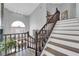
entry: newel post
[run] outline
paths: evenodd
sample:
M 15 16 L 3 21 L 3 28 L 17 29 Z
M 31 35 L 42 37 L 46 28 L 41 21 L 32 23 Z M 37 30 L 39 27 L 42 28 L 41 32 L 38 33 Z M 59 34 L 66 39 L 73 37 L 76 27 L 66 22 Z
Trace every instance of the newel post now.
M 37 56 L 38 55 L 37 52 L 37 46 L 38 38 L 38 34 L 36 30 L 35 35 L 35 47 L 36 45 L 35 50 L 35 55 Z
M 59 12 L 58 8 L 56 8 L 56 13 L 58 14 L 57 17 L 59 21 L 60 19 L 60 10 Z

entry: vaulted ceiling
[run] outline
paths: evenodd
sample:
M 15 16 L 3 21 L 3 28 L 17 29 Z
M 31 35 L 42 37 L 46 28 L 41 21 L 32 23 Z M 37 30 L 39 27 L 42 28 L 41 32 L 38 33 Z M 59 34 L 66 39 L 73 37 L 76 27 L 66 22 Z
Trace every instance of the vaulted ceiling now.
M 4 6 L 4 8 L 6 8 L 11 11 L 25 15 L 29 15 L 38 7 L 39 3 L 5 3 Z

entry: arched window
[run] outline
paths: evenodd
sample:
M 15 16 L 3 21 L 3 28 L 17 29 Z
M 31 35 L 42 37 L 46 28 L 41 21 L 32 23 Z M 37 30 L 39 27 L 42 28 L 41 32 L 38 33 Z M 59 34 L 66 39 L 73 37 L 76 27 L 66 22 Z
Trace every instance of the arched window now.
M 11 33 L 21 33 L 25 32 L 25 24 L 23 22 L 19 21 L 14 21 L 11 25 Z
M 25 24 L 23 22 L 19 21 L 14 21 L 11 25 L 11 27 L 25 27 Z

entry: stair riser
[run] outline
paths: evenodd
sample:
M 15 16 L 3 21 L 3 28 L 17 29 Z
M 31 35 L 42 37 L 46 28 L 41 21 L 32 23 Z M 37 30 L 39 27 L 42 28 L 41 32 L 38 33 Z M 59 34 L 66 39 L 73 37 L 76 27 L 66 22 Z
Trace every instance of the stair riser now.
M 72 26 L 70 27 L 79 26 L 79 23 L 70 23 L 66 24 L 58 24 L 54 26 L 59 27 L 63 26 L 64 28 L 64 26 L 68 27 Z
M 74 23 L 78 23 L 79 21 L 69 21 L 65 22 L 67 21 L 62 22 L 58 21 L 57 24 L 57 25 L 64 24 Z
M 55 27 L 54 30 L 67 30 L 76 31 L 77 30 L 78 32 L 79 28 L 79 27 Z
M 73 19 L 61 20 L 59 21 L 73 21 L 77 20 L 78 22 L 79 18 L 73 18 Z
M 79 49 L 79 44 L 74 42 L 70 42 L 62 40 L 56 39 L 53 38 L 53 41 L 51 37 L 50 41 L 57 43 L 68 46 L 73 47 Z
M 61 31 L 55 30 L 51 33 L 53 34 L 56 33 L 57 34 L 68 35 L 75 36 L 79 36 L 79 31 Z
M 49 37 L 53 36 L 52 37 L 64 38 L 68 39 L 73 40 L 79 41 L 79 36 L 75 36 L 63 35 L 57 34 L 53 34 Z
M 57 51 L 67 55 L 74 56 L 74 55 L 79 56 L 79 54 L 72 51 L 70 51 L 66 49 L 56 46 L 49 44 L 47 46 Z
M 44 53 L 40 55 L 46 54 L 45 55 L 51 56 L 55 56 L 55 55 L 50 53 L 46 51 L 43 51 Z

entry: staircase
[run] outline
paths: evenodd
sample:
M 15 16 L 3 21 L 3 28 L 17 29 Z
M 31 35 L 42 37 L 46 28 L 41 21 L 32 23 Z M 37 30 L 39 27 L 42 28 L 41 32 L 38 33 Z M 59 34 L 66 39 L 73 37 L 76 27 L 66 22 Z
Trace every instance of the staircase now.
M 51 33 L 52 33 L 53 30 L 55 25 L 56 25 L 56 23 L 59 19 L 60 15 L 60 11 L 56 8 L 56 12 L 52 15 L 50 16 L 52 17 L 48 18 L 48 20 L 44 26 L 38 31 L 40 32 L 36 32 L 35 38 L 33 38 L 33 37 L 29 35 L 29 32 L 23 33 L 19 33 L 9 34 L 5 34 L 3 35 L 4 39 L 4 43 L 5 47 L 4 45 L 4 51 L 1 51 L 1 55 L 17 56 L 29 56 L 34 55 L 32 56 L 36 55 L 34 56 L 40 56 L 49 38 Z M 9 38 L 10 42 L 8 43 L 15 42 L 10 46 L 7 45 L 7 41 Z M 10 47 L 8 48 L 6 50 L 6 47 Z
M 56 8 L 56 12 L 51 16 L 51 18 L 46 19 L 48 20 L 44 26 L 38 31 L 40 32 L 36 32 L 35 39 L 35 55 L 38 56 L 42 53 L 42 51 L 44 48 L 48 40 L 48 38 L 49 38 L 52 31 L 53 30 L 56 23 L 59 19 L 60 15 L 60 11 Z M 47 15 L 47 17 L 48 17 L 48 16 Z
M 79 56 L 79 18 L 75 18 L 73 19 L 61 20 L 57 22 L 48 40 L 41 54 L 41 56 Z

